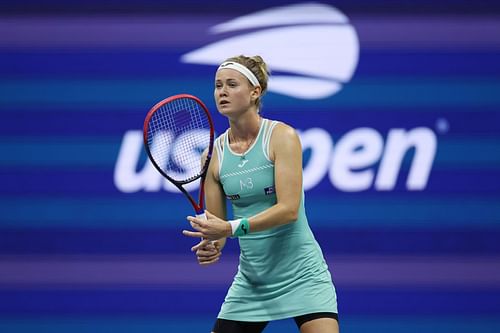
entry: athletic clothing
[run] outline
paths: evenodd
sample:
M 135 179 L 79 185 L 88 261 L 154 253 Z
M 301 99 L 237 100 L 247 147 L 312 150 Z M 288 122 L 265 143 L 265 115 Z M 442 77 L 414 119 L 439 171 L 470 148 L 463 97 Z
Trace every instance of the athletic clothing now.
M 218 318 L 215 323 L 213 327 L 212 332 L 217 333 L 261 333 L 269 323 L 268 321 L 262 322 L 249 322 L 237 321 L 222 319 Z
M 221 308 L 218 318 L 235 321 L 262 322 L 294 317 L 317 312 L 330 312 L 337 313 L 336 293 L 322 252 L 309 227 L 304 208 L 304 193 L 302 193 L 297 221 L 259 232 L 255 232 L 239 237 L 240 254 L 238 271 Z M 216 139 L 215 145 L 219 162 L 219 178 L 226 196 L 231 202 L 235 218 L 252 217 L 277 203 L 274 176 L 274 165 L 269 156 L 269 144 L 272 132 L 278 122 L 262 119 L 258 136 L 250 148 L 243 154 L 234 153 L 229 146 L 227 131 Z
M 213 327 L 212 332 L 219 333 L 261 333 L 265 328 L 269 322 L 248 322 L 236 321 L 221 319 L 217 319 Z M 314 319 L 325 318 L 330 318 L 334 319 L 338 321 L 338 315 L 335 313 L 328 313 L 314 313 L 301 316 L 295 317 L 294 318 L 296 324 L 299 329 L 304 323 Z

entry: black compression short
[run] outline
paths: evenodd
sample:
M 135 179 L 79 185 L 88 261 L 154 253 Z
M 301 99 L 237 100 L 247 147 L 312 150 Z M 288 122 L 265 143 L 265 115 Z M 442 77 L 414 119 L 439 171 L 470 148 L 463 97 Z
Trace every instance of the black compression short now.
M 215 323 L 212 332 L 217 333 L 260 333 L 264 330 L 268 323 L 267 321 L 261 322 L 253 322 L 237 321 L 222 319 L 218 318 Z M 332 318 L 338 321 L 338 314 L 331 312 L 321 312 L 319 313 L 314 313 L 293 317 L 296 323 L 298 328 L 300 328 L 302 324 L 311 320 L 322 318 Z

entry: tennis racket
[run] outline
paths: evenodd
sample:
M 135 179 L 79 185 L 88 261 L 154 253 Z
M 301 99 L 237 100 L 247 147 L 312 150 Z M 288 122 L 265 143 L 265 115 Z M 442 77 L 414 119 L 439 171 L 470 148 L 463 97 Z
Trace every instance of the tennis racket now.
M 153 106 L 145 118 L 143 132 L 145 149 L 150 160 L 154 166 L 162 175 L 179 189 L 188 199 L 195 211 L 197 217 L 206 219 L 204 211 L 204 183 L 213 150 L 214 138 L 214 128 L 211 116 L 207 108 L 201 100 L 194 96 L 186 94 L 179 94 L 165 99 Z M 197 202 L 183 186 L 200 179 L 200 183 Z M 206 151 L 207 156 L 205 160 L 201 162 L 201 155 Z

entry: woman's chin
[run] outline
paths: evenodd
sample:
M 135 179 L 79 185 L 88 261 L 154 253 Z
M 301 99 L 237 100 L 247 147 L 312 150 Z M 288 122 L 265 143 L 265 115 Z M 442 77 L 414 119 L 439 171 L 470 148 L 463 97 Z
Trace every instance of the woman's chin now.
M 219 113 L 225 116 L 235 115 L 234 114 L 236 113 L 230 107 L 226 106 L 222 105 L 224 106 L 218 106 L 218 109 Z

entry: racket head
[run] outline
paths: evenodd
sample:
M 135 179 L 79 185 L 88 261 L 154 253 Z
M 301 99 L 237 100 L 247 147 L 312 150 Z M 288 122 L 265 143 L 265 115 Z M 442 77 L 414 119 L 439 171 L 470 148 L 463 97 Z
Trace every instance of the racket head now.
M 145 149 L 151 162 L 160 173 L 184 192 L 185 192 L 181 185 L 189 183 L 199 178 L 204 180 L 212 154 L 214 141 L 214 128 L 212 119 L 208 109 L 202 101 L 195 96 L 187 94 L 178 94 L 162 100 L 152 107 L 145 118 L 143 132 Z M 201 164 L 201 155 L 206 150 L 207 158 Z

